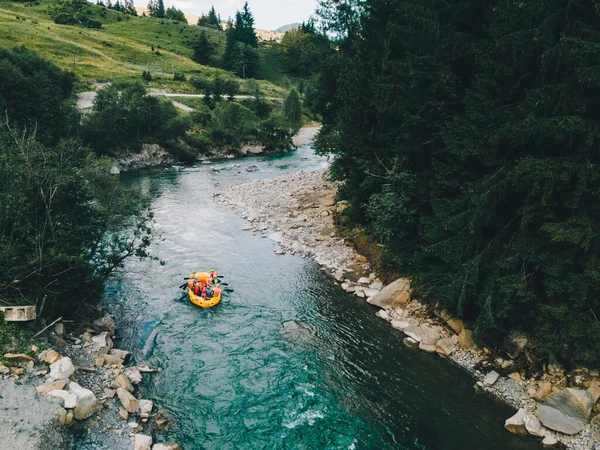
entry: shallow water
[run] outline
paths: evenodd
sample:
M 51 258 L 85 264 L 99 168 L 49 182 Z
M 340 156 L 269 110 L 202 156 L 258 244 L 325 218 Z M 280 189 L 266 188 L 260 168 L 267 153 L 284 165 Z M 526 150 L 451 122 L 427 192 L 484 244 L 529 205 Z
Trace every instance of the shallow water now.
M 503 430 L 503 423 L 514 411 L 484 395 L 474 394 L 473 380 L 467 373 L 434 355 L 408 351 L 402 345 L 402 334 L 374 315 L 377 309 L 340 290 L 313 261 L 290 255 L 275 256 L 276 243 L 241 229 L 246 225 L 228 207 L 212 202 L 212 193 L 229 184 L 303 170 L 326 167 L 325 159 L 315 156 L 307 146 L 294 153 L 282 157 L 232 161 L 195 168 L 169 168 L 129 175 L 125 182 L 137 184 L 152 193 L 160 238 L 153 246 L 153 254 L 165 262 L 129 262 L 125 272 L 106 287 L 105 306 L 119 316 L 119 347 L 133 350 L 136 361 L 163 367 L 162 373 L 146 376 L 140 393 L 175 417 L 175 426 L 157 437 L 159 442 L 178 441 L 184 449 L 538 449 L 539 445 L 533 440 L 514 436 Z M 220 305 L 207 311 L 193 306 L 178 288 L 189 271 L 216 268 L 235 291 L 226 295 Z M 255 164 L 259 170 L 250 174 L 244 168 Z

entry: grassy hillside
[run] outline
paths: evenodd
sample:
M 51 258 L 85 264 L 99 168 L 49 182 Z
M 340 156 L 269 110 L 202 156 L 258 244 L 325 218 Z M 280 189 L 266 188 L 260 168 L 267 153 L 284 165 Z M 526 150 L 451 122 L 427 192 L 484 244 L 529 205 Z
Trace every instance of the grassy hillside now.
M 220 75 L 226 77 L 234 77 L 229 72 L 195 63 L 190 59 L 193 53 L 191 47 L 203 29 L 198 27 L 172 21 L 131 16 L 90 4 L 85 5 L 85 15 L 102 22 L 102 29 L 93 29 L 76 26 L 54 24 L 52 16 L 58 5 L 57 0 L 42 0 L 31 6 L 24 3 L 0 1 L 0 47 L 9 48 L 23 45 L 55 63 L 60 67 L 75 72 L 85 83 L 112 81 L 139 77 L 142 71 L 150 71 L 154 78 L 153 85 L 170 87 L 179 91 L 192 89 L 185 83 L 175 83 L 171 80 L 173 71 L 188 75 L 200 74 L 208 76 Z M 216 47 L 218 56 L 223 52 L 225 35 L 210 29 L 204 29 Z M 264 91 L 270 95 L 284 95 L 284 90 L 267 82 L 261 82 Z

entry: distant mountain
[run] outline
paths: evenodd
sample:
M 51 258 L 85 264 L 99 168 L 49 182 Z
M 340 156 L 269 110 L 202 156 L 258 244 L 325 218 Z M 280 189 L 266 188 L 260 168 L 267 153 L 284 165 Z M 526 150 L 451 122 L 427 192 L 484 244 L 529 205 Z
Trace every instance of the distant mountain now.
M 275 30 L 273 31 L 281 33 L 285 33 L 292 30 L 299 28 L 301 24 L 299 23 L 293 23 L 286 25 L 282 26 Z

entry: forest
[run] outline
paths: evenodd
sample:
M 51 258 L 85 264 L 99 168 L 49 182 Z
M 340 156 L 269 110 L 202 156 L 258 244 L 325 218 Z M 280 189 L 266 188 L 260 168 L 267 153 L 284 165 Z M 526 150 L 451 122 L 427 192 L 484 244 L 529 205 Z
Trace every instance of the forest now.
M 535 361 L 559 359 L 570 364 L 584 363 L 596 366 L 600 363 L 600 169 L 600 107 L 600 7 L 596 1 L 538 0 L 526 2 L 508 0 L 468 1 L 399 0 L 339 1 L 323 2 L 320 14 L 324 29 L 335 41 L 337 51 L 330 53 L 320 68 L 317 107 L 324 125 L 319 140 L 319 151 L 336 153 L 331 176 L 342 183 L 338 198 L 349 203 L 345 219 L 348 227 L 361 230 L 372 238 L 381 269 L 390 274 L 410 274 L 416 294 L 434 306 L 451 308 L 473 322 L 479 341 L 500 343 L 513 330 L 530 334 Z

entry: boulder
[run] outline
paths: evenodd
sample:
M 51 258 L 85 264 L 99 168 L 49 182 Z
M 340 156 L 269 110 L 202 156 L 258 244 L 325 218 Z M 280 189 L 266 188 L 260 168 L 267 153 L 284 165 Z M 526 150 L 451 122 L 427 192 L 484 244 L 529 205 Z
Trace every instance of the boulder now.
M 418 342 L 421 342 L 422 336 L 422 330 L 420 326 L 413 324 L 403 330 L 406 335 L 411 338 Z
M 584 390 L 569 388 L 549 394 L 544 401 L 544 405 L 552 407 L 558 410 L 570 418 L 584 422 L 588 422 L 590 418 L 591 412 L 594 405 L 590 393 Z
M 449 338 L 444 338 L 439 340 L 436 345 L 436 352 L 442 357 L 448 357 L 453 353 L 456 348 L 458 344 L 458 335 L 454 335 Z
M 425 344 L 422 342 L 420 342 L 419 345 L 419 349 L 429 353 L 435 353 L 437 349 L 437 346 L 434 344 Z
M 358 279 L 357 283 L 362 286 L 367 286 L 371 283 L 370 282 L 369 278 L 365 277 L 362 277 Z
M 47 392 L 46 397 L 53 397 L 62 399 L 62 406 L 67 409 L 71 409 L 76 407 L 77 403 L 77 397 L 69 392 L 62 390 L 54 390 Z
M 492 386 L 498 379 L 500 375 L 495 371 L 491 370 L 485 377 L 483 381 L 483 385 L 486 387 Z
M 441 338 L 441 332 L 438 326 L 432 326 L 424 324 L 420 326 L 422 331 L 421 336 L 421 343 L 425 345 L 430 345 L 435 346 Z
M 410 294 L 408 291 L 404 291 L 399 294 L 393 302 L 392 304 L 392 308 L 403 308 L 410 300 Z
M 446 319 L 446 324 L 458 335 L 461 333 L 464 327 L 464 323 L 460 318 L 454 317 L 452 317 L 447 320 Z
M 155 444 L 152 448 L 152 450 L 182 450 L 180 446 L 176 443 L 162 443 L 160 444 Z
M 108 354 L 104 354 L 99 358 L 96 359 L 101 359 L 103 360 L 103 364 L 109 366 L 122 366 L 124 362 L 119 356 L 113 354 L 107 353 Z
M 546 433 L 545 428 L 541 424 L 538 418 L 530 413 L 526 413 L 523 419 L 523 422 L 528 433 L 533 436 L 540 437 L 544 437 Z
M 122 388 L 117 388 L 117 395 L 121 403 L 125 410 L 126 410 L 130 413 L 139 413 L 139 404 L 137 399 L 129 392 Z
M 387 321 L 388 319 L 389 321 L 389 311 L 387 310 L 381 309 L 377 311 L 375 315 L 378 317 L 383 319 Z
M 413 350 L 419 348 L 419 342 L 414 339 L 410 337 L 407 337 L 403 339 L 403 343 L 406 348 Z
M 379 291 L 375 289 L 373 289 L 369 287 L 364 287 L 362 289 L 364 293 L 367 298 L 373 297 L 379 293 Z
M 143 422 L 146 422 L 148 419 L 153 407 L 153 402 L 150 400 L 139 399 L 139 404 L 140 416 Z
M 391 321 L 391 326 L 396 329 L 403 330 L 411 326 L 412 322 L 408 319 L 396 319 Z
M 380 291 L 383 287 L 383 286 L 382 282 L 378 281 L 374 281 L 376 282 L 372 282 L 369 286 L 369 288 L 374 289 L 378 291 Z
M 401 278 L 397 280 L 386 286 L 376 295 L 370 300 L 370 303 L 381 308 L 385 308 L 390 307 L 401 293 L 410 290 L 410 281 L 405 278 Z
M 122 373 L 117 376 L 115 380 L 118 385 L 122 388 L 131 393 L 133 393 L 134 389 L 133 385 L 125 374 Z
M 70 393 L 76 396 L 77 400 L 77 403 L 73 411 L 74 418 L 78 420 L 82 420 L 86 419 L 92 415 L 97 411 L 99 404 L 97 399 L 92 391 L 82 387 L 78 384 L 74 382 L 70 382 L 68 388 Z
M 63 390 L 67 382 L 67 380 L 57 380 L 55 381 L 50 381 L 43 384 L 37 386 L 36 389 L 38 393 L 45 394 L 54 390 Z
M 102 317 L 94 321 L 94 325 L 100 332 L 104 331 L 108 332 L 111 336 L 115 334 L 116 329 L 116 325 L 115 323 L 114 316 L 107 314 Z
M 535 415 L 545 427 L 566 434 L 571 435 L 576 434 L 582 431 L 584 427 L 582 424 L 567 416 L 557 409 L 546 405 L 539 405 L 535 412 Z
M 8 375 L 10 372 L 10 368 L 0 364 L 0 374 L 3 375 Z
M 50 365 L 50 369 L 49 378 L 55 380 L 67 379 L 74 373 L 75 369 L 74 365 L 69 357 L 64 357 Z
M 471 349 L 475 347 L 475 344 L 472 337 L 472 331 L 467 329 L 463 329 L 459 335 L 459 343 L 458 341 L 459 346 L 463 349 Z
M 128 420 L 129 416 L 129 413 L 124 409 L 120 409 L 119 412 L 119 418 L 122 420 Z
M 528 434 L 527 430 L 525 426 L 524 419 L 526 415 L 526 411 L 522 408 L 517 411 L 517 413 L 505 421 L 505 428 L 512 433 L 515 434 L 525 435 Z
M 151 450 L 152 444 L 152 437 L 147 435 L 141 434 L 135 434 L 134 439 L 134 450 Z
M 531 397 L 532 398 L 537 401 L 542 402 L 551 392 L 552 394 L 552 387 L 551 383 L 547 382 L 543 382 L 545 383 L 540 383 L 539 388 Z
M 113 343 L 110 337 L 108 332 L 103 332 L 98 335 L 91 337 L 92 344 L 91 351 L 99 355 L 103 355 L 108 353 L 111 348 L 113 347 Z
M 48 364 L 52 364 L 61 359 L 61 355 L 57 352 L 56 351 L 51 349 L 46 352 L 43 361 Z
M 113 355 L 119 357 L 125 364 L 129 359 L 132 354 L 128 351 L 113 348 L 109 351 L 109 355 Z
M 116 394 L 116 390 L 105 388 L 104 389 L 104 396 L 107 398 L 114 398 L 114 397 Z
M 552 448 L 557 446 L 558 444 L 558 439 L 553 436 L 549 435 L 546 435 L 542 441 L 542 444 L 543 448 Z
M 590 384 L 587 390 L 590 394 L 592 401 L 593 405 L 594 403 L 595 405 L 600 397 L 600 384 L 595 380 L 597 379 L 593 379 Z
M 142 376 L 141 374 L 142 366 L 137 367 L 136 366 L 132 367 L 126 368 L 124 373 L 134 386 L 142 382 Z

